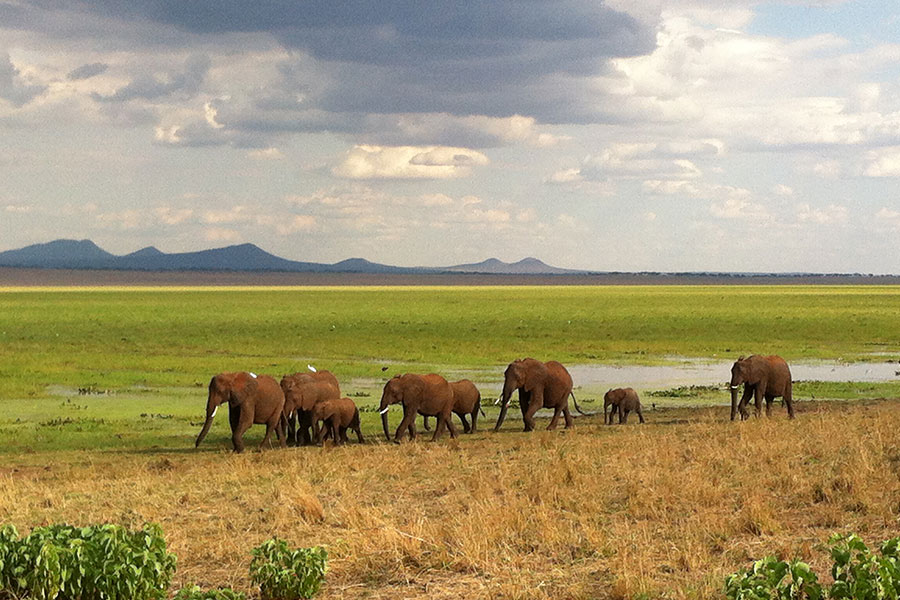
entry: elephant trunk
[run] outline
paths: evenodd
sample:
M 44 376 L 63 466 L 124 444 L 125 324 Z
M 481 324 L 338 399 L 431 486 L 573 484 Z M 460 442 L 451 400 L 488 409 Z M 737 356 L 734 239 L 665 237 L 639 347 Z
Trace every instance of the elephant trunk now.
M 391 440 L 389 431 L 388 426 L 388 417 L 387 410 L 384 410 L 381 414 L 383 429 L 387 441 Z
M 208 405 L 207 410 L 207 414 L 205 422 L 201 430 L 195 443 L 195 448 L 199 446 L 199 445 L 205 437 L 210 429 L 214 418 L 218 408 L 218 405 L 214 406 Z
M 730 388 L 731 396 L 731 411 L 730 418 L 732 421 L 735 420 L 738 404 L 738 393 L 739 385 L 732 384 Z
M 499 430 L 506 416 L 513 389 L 512 391 L 509 385 L 505 384 L 500 401 L 501 406 L 499 415 L 493 432 L 495 432 Z

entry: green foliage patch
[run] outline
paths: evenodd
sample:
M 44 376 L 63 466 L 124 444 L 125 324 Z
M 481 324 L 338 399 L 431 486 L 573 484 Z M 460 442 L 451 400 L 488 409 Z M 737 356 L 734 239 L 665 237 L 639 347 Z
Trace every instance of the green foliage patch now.
M 176 567 L 176 556 L 168 552 L 160 527 L 151 523 L 136 531 L 130 531 L 121 526 L 109 524 L 84 527 L 58 524 L 35 528 L 28 536 L 20 539 L 13 525 L 4 525 L 0 530 L 0 592 L 6 591 L 14 597 L 40 600 L 67 599 L 90 600 L 163 600 Z
M 727 600 L 819 600 L 825 598 L 836 600 L 895 600 L 900 597 L 900 538 L 893 538 L 882 542 L 879 555 L 874 554 L 856 534 L 846 536 L 836 535 L 830 539 L 833 563 L 831 574 L 834 581 L 827 589 L 818 582 L 818 577 L 806 563 L 796 560 L 788 562 L 769 556 L 755 562 L 751 568 L 742 570 L 726 578 L 725 593 Z
M 266 541 L 251 551 L 253 558 L 250 565 L 250 573 L 252 581 L 259 586 L 263 600 L 292 600 L 312 598 L 319 590 L 327 569 L 327 551 L 321 547 L 291 549 L 284 540 L 274 538 Z

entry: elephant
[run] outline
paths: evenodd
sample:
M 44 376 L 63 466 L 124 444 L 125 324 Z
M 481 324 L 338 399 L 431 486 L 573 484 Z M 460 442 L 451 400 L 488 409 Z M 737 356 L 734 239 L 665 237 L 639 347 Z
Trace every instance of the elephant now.
M 731 398 L 731 420 L 735 419 L 736 413 L 740 412 L 741 420 L 747 419 L 749 415 L 745 407 L 753 395 L 756 403 L 755 414 L 760 417 L 762 400 L 766 400 L 766 415 L 769 416 L 772 400 L 776 397 L 782 397 L 790 419 L 794 418 L 792 395 L 792 385 L 790 369 L 784 359 L 776 355 L 765 356 L 753 355 L 746 358 L 742 356 L 732 365 L 730 386 Z M 745 390 L 738 404 L 737 391 L 742 383 Z
M 340 445 L 347 441 L 347 428 L 355 430 L 360 444 L 365 443 L 361 430 L 359 412 L 355 404 L 350 398 L 344 397 L 335 399 L 329 399 L 315 405 L 312 410 L 311 418 L 315 438 L 318 445 L 322 445 L 327 432 L 330 431 L 335 444 Z M 318 426 L 322 421 L 322 428 Z
M 604 396 L 604 422 L 610 425 L 613 423 L 613 416 L 617 411 L 619 424 L 626 423 L 629 412 L 633 411 L 637 413 L 641 424 L 645 422 L 642 413 L 642 408 L 638 395 L 635 390 L 630 388 L 618 388 L 608 390 Z M 607 406 L 613 407 L 610 411 L 607 419 Z
M 556 428 L 561 412 L 564 416 L 566 429 L 572 427 L 574 423 L 568 407 L 568 396 L 572 396 L 577 411 L 584 415 L 572 391 L 573 382 L 570 375 L 563 365 L 556 361 L 542 362 L 532 358 L 517 359 L 510 363 L 505 372 L 505 379 L 501 399 L 501 409 L 494 431 L 498 431 L 504 421 L 512 393 L 517 390 L 524 423 L 524 431 L 531 431 L 535 428 L 534 414 L 541 408 L 554 408 L 554 413 L 547 430 Z
M 474 433 L 477 427 L 477 420 L 479 411 L 484 416 L 481 406 L 481 394 L 473 382 L 467 379 L 463 379 L 455 382 L 450 382 L 454 396 L 454 402 L 452 412 L 460 418 L 463 426 L 463 433 L 467 434 Z M 423 415 L 423 426 L 426 431 L 430 431 L 428 423 L 428 415 Z M 466 415 L 471 415 L 471 427 L 466 419 Z
M 295 445 L 306 445 L 311 443 L 310 430 L 312 426 L 311 413 L 314 405 L 327 399 L 340 398 L 340 386 L 335 376 L 327 370 L 322 370 L 315 372 L 302 372 L 284 376 L 281 381 L 281 385 L 285 398 L 284 414 L 286 421 L 287 439 Z M 295 420 L 297 425 L 295 430 Z
M 261 449 L 269 439 L 274 429 L 282 447 L 286 446 L 282 415 L 285 398 L 281 388 L 273 377 L 246 372 L 231 372 L 217 374 L 210 380 L 205 422 L 195 444 L 197 448 L 209 431 L 218 408 L 224 401 L 229 403 L 229 419 L 232 432 L 232 440 L 234 452 L 239 453 L 244 450 L 243 435 L 252 424 L 266 424 L 266 433 L 259 447 Z
M 437 416 L 437 423 L 432 441 L 438 440 L 445 426 L 449 429 L 451 438 L 457 438 L 457 432 L 451 419 L 454 400 L 453 389 L 444 377 L 434 373 L 425 375 L 412 374 L 396 375 L 385 383 L 379 410 L 381 415 L 385 437 L 390 441 L 387 412 L 392 404 L 401 403 L 403 407 L 403 418 L 395 433 L 394 442 L 399 443 L 407 430 L 412 440 L 416 438 L 415 418 L 417 414 Z

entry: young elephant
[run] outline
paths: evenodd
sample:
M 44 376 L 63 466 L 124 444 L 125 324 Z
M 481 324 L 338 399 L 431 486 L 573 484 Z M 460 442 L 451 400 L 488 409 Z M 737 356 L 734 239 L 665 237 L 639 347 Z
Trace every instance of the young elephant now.
M 638 395 L 635 390 L 630 388 L 622 388 L 610 389 L 604 396 L 604 422 L 610 425 L 613 423 L 613 414 L 618 411 L 618 419 L 620 424 L 627 423 L 628 412 L 636 411 L 641 424 L 645 422 L 642 414 L 642 410 Z M 607 419 L 607 406 L 613 406 L 610 411 Z
M 452 412 L 458 416 L 462 423 L 463 427 L 463 433 L 469 434 L 475 432 L 477 428 L 477 420 L 479 412 L 484 416 L 481 406 L 481 396 L 480 392 L 472 381 L 468 379 L 464 379 L 450 383 L 453 392 L 454 400 Z M 430 431 L 428 423 L 428 415 L 423 415 L 423 426 L 426 431 Z M 471 420 L 471 426 L 465 416 L 470 414 Z
M 361 429 L 358 409 L 350 398 L 344 398 L 329 399 L 315 405 L 312 410 L 312 424 L 317 445 L 322 444 L 329 430 L 335 444 L 339 445 L 348 441 L 347 434 L 347 428 L 355 430 L 360 444 L 364 443 Z M 318 426 L 322 421 L 322 428 Z

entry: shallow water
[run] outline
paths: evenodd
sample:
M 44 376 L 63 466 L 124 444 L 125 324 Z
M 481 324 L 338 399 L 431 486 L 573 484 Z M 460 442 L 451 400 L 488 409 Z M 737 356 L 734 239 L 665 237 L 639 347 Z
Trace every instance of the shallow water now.
M 657 390 L 685 386 L 725 386 L 729 381 L 732 361 L 715 361 L 684 360 L 681 364 L 661 366 L 636 366 L 574 365 L 568 368 L 576 386 L 585 389 L 604 387 L 633 387 L 638 390 Z M 886 362 L 864 363 L 818 362 L 814 363 L 795 363 L 790 366 L 793 381 L 807 380 L 833 382 L 875 382 L 900 381 L 900 364 Z

